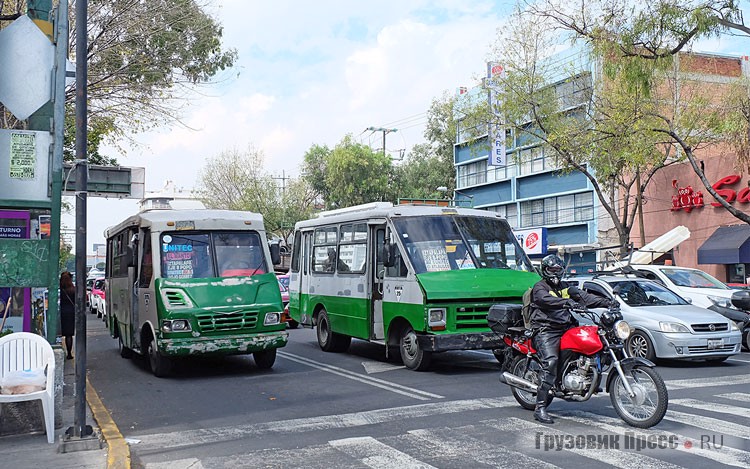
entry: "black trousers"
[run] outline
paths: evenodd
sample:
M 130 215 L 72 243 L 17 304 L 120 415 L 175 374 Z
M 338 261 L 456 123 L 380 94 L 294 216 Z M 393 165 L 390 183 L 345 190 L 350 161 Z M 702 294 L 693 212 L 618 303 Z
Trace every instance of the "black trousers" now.
M 558 372 L 558 366 L 561 338 L 567 329 L 546 329 L 536 335 L 533 342 L 542 366 L 542 375 L 540 378 L 540 389 L 545 386 L 547 392 L 554 387 Z M 543 393 L 539 392 L 537 397 Z

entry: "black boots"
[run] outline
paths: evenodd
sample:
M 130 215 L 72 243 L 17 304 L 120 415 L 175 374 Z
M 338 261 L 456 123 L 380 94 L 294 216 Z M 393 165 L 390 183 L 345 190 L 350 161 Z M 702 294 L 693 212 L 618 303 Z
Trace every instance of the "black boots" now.
M 534 418 L 538 421 L 545 424 L 553 424 L 554 422 L 547 412 L 547 406 L 552 399 L 552 397 L 549 392 L 551 388 L 548 384 L 541 384 L 538 389 L 536 407 L 534 413 Z

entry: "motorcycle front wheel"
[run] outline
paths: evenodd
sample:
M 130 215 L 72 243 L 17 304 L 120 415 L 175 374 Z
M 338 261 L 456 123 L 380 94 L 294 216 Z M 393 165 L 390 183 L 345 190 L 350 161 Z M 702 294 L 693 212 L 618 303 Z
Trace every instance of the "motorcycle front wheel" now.
M 518 356 L 513 362 L 510 368 L 510 373 L 526 380 L 538 387 L 540 380 L 541 371 L 542 373 L 541 365 L 537 360 L 533 359 L 529 362 L 528 369 L 526 365 L 527 361 L 527 356 Z M 514 397 L 521 406 L 528 410 L 534 410 L 536 405 L 536 393 L 531 393 L 511 386 L 511 391 Z
M 610 392 L 610 398 L 616 412 L 625 422 L 634 427 L 641 428 L 649 428 L 659 423 L 663 418 L 666 412 L 668 404 L 668 395 L 665 383 L 661 377 L 652 367 L 635 367 L 625 373 L 627 381 L 634 392 L 634 397 L 629 396 L 621 376 L 617 374 L 612 381 Z M 613 373 L 618 373 L 613 369 Z

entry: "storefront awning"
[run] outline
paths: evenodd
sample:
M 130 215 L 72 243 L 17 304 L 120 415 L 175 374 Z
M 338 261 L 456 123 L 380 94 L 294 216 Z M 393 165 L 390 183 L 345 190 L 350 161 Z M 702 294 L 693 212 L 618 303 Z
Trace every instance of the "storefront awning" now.
M 750 263 L 750 225 L 746 224 L 720 227 L 698 248 L 698 264 L 727 264 Z

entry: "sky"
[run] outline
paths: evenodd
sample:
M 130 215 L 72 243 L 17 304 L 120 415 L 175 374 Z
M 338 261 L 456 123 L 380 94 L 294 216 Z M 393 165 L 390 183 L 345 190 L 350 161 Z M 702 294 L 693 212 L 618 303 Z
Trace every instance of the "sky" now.
M 139 146 L 126 146 L 126 155 L 105 147 L 105 153 L 116 156 L 122 166 L 145 167 L 146 191 L 159 191 L 168 179 L 184 191 L 197 187 L 198 175 L 209 159 L 228 149 L 244 150 L 250 145 L 263 151 L 265 170 L 277 177 L 298 175 L 305 152 L 314 144 L 335 146 L 347 133 L 376 150 L 382 148 L 382 133 L 364 130 L 369 127 L 399 129 L 386 135 L 386 148 L 395 158 L 401 149 L 407 151 L 422 142 L 426 113 L 433 99 L 455 92 L 459 86 L 475 87 L 485 72 L 491 46 L 513 7 L 512 0 L 380 0 L 374 3 L 358 0 L 319 0 L 314 2 L 287 0 L 214 0 L 210 13 L 224 26 L 223 47 L 237 49 L 238 60 L 234 68 L 221 74 L 219 82 L 192 94 L 182 120 L 189 126 L 167 125 L 134 137 Z M 87 252 L 93 253 L 93 243 L 104 243 L 104 230 L 137 212 L 137 200 L 88 197 Z M 699 50 L 743 54 L 750 50 L 733 50 L 727 40 L 715 39 L 701 43 Z M 75 227 L 75 212 L 63 215 L 63 229 Z

